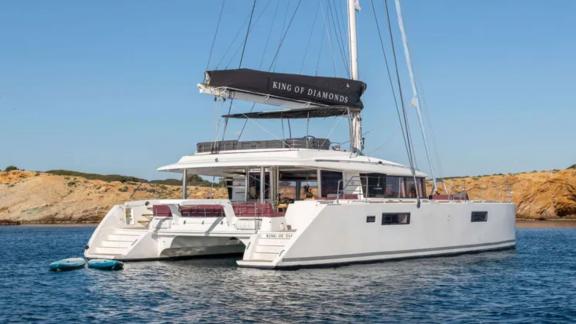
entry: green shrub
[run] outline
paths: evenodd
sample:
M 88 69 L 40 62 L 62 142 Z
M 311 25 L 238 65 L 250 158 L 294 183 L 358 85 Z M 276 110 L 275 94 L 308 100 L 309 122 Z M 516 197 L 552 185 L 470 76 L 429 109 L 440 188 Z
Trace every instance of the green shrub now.
M 576 169 L 576 164 L 573 165 L 567 168 L 570 169 Z
M 6 173 L 7 172 L 11 171 L 20 170 L 15 166 L 12 165 L 5 168 Z

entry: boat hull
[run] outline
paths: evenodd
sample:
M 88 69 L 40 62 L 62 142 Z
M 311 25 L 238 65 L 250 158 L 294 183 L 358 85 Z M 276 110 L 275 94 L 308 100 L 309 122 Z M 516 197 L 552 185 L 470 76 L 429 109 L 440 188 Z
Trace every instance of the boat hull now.
M 452 255 L 514 248 L 516 243 L 515 226 L 515 206 L 509 203 L 465 202 L 445 202 L 425 201 L 418 207 L 416 203 L 400 202 L 353 202 L 321 205 L 312 203 L 295 204 L 294 208 L 286 214 L 287 224 L 294 224 L 297 229 L 289 240 L 285 241 L 278 250 L 276 257 L 266 260 L 266 254 L 258 254 L 265 249 L 252 248 L 252 255 L 245 255 L 244 260 L 238 262 L 241 266 L 273 269 L 315 266 L 329 266 L 343 264 L 371 262 L 412 258 Z M 391 214 L 409 214 L 409 221 L 403 224 L 388 224 L 383 218 Z M 472 212 L 481 212 L 487 214 L 486 221 L 472 221 Z M 306 209 L 318 214 L 311 220 L 306 219 Z M 264 244 L 271 244 L 268 239 Z M 253 241 L 258 246 L 258 240 Z

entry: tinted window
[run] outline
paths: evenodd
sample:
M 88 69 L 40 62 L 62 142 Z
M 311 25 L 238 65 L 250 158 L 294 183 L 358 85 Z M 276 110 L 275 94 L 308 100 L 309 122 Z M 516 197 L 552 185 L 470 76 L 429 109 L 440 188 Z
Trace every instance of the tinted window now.
M 473 211 L 471 215 L 471 222 L 487 222 L 487 218 L 488 214 L 486 211 Z
M 342 188 L 342 182 L 341 184 L 342 176 L 342 172 L 325 171 L 321 171 L 321 191 L 322 197 L 326 197 L 330 194 L 334 194 L 334 195 L 338 193 L 338 188 L 339 182 Z
M 404 178 L 405 190 L 405 198 L 417 198 L 418 193 L 421 198 L 426 196 L 425 183 L 424 178 L 417 178 L 417 185 L 415 184 L 414 179 L 413 177 L 406 177 Z
M 401 197 L 402 190 L 401 189 L 401 177 L 395 176 L 386 176 L 384 197 L 389 198 L 397 198 Z
M 360 174 L 362 185 L 363 193 L 365 197 L 378 198 L 383 198 L 384 196 L 385 187 L 386 179 L 386 175 L 382 174 L 374 173 L 368 173 L 366 174 Z
M 373 216 L 367 216 L 366 221 L 368 223 L 373 223 L 375 222 L 375 218 L 377 217 Z
M 386 225 L 405 224 L 410 224 L 410 213 L 383 213 L 382 216 L 382 225 Z

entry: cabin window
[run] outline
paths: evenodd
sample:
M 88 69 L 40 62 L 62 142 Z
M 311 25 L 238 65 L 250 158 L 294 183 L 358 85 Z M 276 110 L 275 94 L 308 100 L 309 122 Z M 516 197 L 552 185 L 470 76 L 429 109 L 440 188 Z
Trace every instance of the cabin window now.
M 366 222 L 369 223 L 375 223 L 376 216 L 372 215 L 370 215 L 366 217 Z
M 360 174 L 361 181 L 362 185 L 363 193 L 365 197 L 374 198 L 384 198 L 384 194 L 385 190 L 384 191 L 386 180 L 386 175 L 377 173 L 367 173 L 363 174 Z
M 338 192 L 338 186 L 340 186 L 340 190 L 342 190 L 342 172 L 326 171 L 321 171 L 321 191 L 322 197 L 326 198 L 329 195 L 336 195 Z
M 382 225 L 401 225 L 410 224 L 410 213 L 382 213 Z
M 471 222 L 487 222 L 487 218 L 488 214 L 486 211 L 473 211 L 471 215 Z
M 310 199 L 314 199 L 318 197 L 318 191 L 317 170 L 282 170 L 279 172 L 278 195 L 279 201 L 290 201 Z
M 386 176 L 384 197 L 389 198 L 400 198 L 402 193 L 401 186 L 401 177 L 395 176 Z
M 249 172 L 248 188 L 248 192 L 247 194 L 248 200 L 260 200 L 260 171 L 257 172 Z M 270 193 L 270 179 L 269 172 L 265 172 L 265 178 L 264 176 L 265 186 L 265 199 L 269 199 Z
M 417 182 L 417 183 L 414 182 L 414 178 L 412 177 L 405 177 L 404 180 L 405 198 L 417 198 L 419 193 L 420 198 L 425 197 L 426 197 L 425 183 L 424 178 L 418 177 L 420 178 L 416 178 Z

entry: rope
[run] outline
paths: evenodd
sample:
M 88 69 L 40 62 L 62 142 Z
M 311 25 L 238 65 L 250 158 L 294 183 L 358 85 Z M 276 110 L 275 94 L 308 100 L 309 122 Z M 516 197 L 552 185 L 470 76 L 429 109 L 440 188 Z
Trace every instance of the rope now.
M 307 40 L 304 52 L 304 54 L 299 72 L 300 74 L 303 71 L 306 60 L 307 56 L 308 58 L 309 49 L 311 42 L 312 38 L 314 34 L 313 32 L 315 29 L 316 24 L 319 11 L 319 7 L 321 3 L 322 2 L 318 2 L 318 6 L 316 9 L 312 25 L 310 31 L 309 36 Z
M 244 40 L 241 54 L 239 64 L 239 68 L 241 68 L 243 61 L 244 56 L 247 43 L 250 32 L 253 17 L 256 5 L 256 0 L 253 0 L 252 8 L 251 10 L 250 17 Z
M 212 39 L 210 48 L 209 53 L 209 57 L 206 65 L 206 69 L 207 71 L 209 67 L 212 59 L 214 47 L 219 30 L 223 13 L 224 8 L 226 0 L 222 0 L 217 21 L 216 28 Z
M 293 12 L 289 21 L 288 25 L 285 30 L 281 38 L 278 46 L 274 55 L 271 63 L 269 67 L 270 71 L 274 65 L 277 58 L 284 42 L 290 28 L 291 27 L 297 12 L 303 0 L 299 0 L 296 7 Z
M 407 146 L 408 144 L 407 150 L 410 167 L 416 188 L 417 202 L 418 207 L 420 207 L 420 189 L 416 177 L 414 154 L 412 140 L 410 134 L 410 130 L 404 100 L 402 89 L 400 76 L 398 66 L 398 61 L 396 53 L 389 12 L 388 7 L 388 0 L 385 0 L 385 8 L 387 20 L 390 39 L 394 61 L 395 71 L 398 88 L 398 92 L 399 92 L 403 118 L 404 123 L 406 132 L 405 131 L 406 140 Z
M 391 90 L 398 119 L 402 134 L 403 134 L 402 138 L 404 143 L 405 148 L 408 153 L 408 144 L 405 135 L 406 131 L 403 124 L 399 105 L 397 97 L 396 91 L 392 77 L 388 60 L 388 56 L 386 54 L 385 48 L 380 26 L 377 16 L 373 0 L 371 0 L 371 7 L 375 24 L 377 29 L 381 49 L 384 59 L 388 80 Z
M 264 62 L 264 59 L 266 55 L 273 30 L 274 24 L 276 21 L 276 19 L 279 7 L 280 1 L 277 1 L 276 4 L 272 18 L 272 23 L 270 27 L 269 28 L 268 34 L 266 39 L 264 48 L 262 52 L 262 55 L 260 59 L 259 69 L 261 68 Z
M 332 24 L 332 26 L 336 40 L 337 45 L 344 67 L 345 65 L 346 71 L 350 71 L 348 64 L 346 52 L 345 47 L 342 42 L 342 34 L 340 30 L 337 26 L 330 0 L 329 2 L 328 0 L 328 6 L 329 20 Z
M 243 61 L 244 56 L 247 43 L 250 32 L 253 17 L 256 5 L 256 0 L 253 0 L 253 2 L 249 20 L 245 36 L 240 59 L 238 68 L 241 68 Z M 224 140 L 226 131 L 228 125 L 229 117 L 225 117 L 225 119 L 223 131 L 222 136 L 222 140 Z M 230 102 L 228 109 L 227 116 L 231 113 L 232 106 L 235 99 L 231 99 Z

